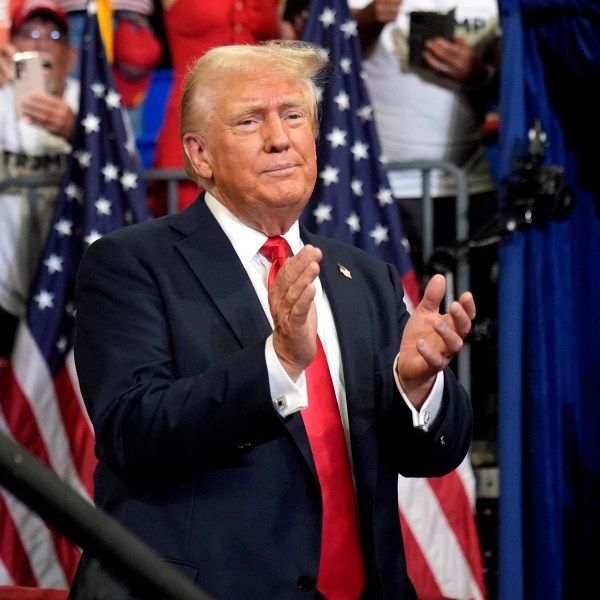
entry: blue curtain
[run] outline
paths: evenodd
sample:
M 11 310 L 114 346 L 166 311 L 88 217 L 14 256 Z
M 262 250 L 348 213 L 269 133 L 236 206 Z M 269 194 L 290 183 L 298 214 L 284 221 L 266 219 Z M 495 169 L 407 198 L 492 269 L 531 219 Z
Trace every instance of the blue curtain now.
M 501 471 L 498 597 L 502 600 L 561 600 L 590 597 L 583 591 L 591 585 L 600 565 L 600 116 L 600 1 L 499 0 L 503 38 L 501 83 L 499 172 L 501 180 L 501 203 L 507 207 L 513 201 L 507 181 L 514 179 L 515 160 L 527 152 L 529 131 L 537 119 L 548 136 L 543 163 L 563 167 L 566 185 L 571 189 L 574 204 L 571 210 L 533 223 L 513 234 L 500 246 L 499 319 L 499 462 Z

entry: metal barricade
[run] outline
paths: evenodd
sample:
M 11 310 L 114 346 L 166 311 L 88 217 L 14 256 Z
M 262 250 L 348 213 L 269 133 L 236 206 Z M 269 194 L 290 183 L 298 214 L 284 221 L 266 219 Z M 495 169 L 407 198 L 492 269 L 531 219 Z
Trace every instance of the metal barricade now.
M 29 233 L 30 240 L 33 240 L 42 235 L 43 225 L 38 218 L 39 212 L 35 206 L 40 202 L 47 201 L 47 198 L 42 197 L 38 191 L 41 188 L 50 188 L 55 186 L 58 191 L 61 179 L 61 175 L 54 175 L 47 174 L 43 175 L 16 177 L 9 177 L 0 179 L 0 194 L 5 193 L 26 194 L 30 204 Z M 37 270 L 39 257 L 36 252 L 30 252 L 29 261 L 27 268 L 29 273 L 33 273 Z
M 178 190 L 178 182 L 189 179 L 184 169 L 147 169 L 140 172 L 141 176 L 145 181 L 166 182 L 167 186 L 167 210 L 169 214 L 177 212 L 178 208 L 177 198 Z

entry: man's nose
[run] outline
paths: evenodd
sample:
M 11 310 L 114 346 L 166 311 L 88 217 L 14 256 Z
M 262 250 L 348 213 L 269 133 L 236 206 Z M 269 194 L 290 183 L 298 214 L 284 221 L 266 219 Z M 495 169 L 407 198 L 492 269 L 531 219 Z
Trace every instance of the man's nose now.
M 286 128 L 280 116 L 266 118 L 264 125 L 264 137 L 266 150 L 269 152 L 276 151 L 280 151 L 286 149 L 290 143 Z

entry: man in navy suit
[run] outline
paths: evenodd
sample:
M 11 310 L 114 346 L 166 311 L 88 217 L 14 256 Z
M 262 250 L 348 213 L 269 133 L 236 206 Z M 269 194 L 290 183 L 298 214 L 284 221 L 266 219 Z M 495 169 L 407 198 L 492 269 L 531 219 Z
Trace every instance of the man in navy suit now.
M 117 230 L 89 246 L 78 275 L 75 359 L 83 396 L 96 433 L 95 502 L 218 600 L 279 600 L 325 598 L 319 586 L 322 518 L 322 490 L 302 415 L 308 404 L 305 371 L 315 357 L 317 333 L 324 345 L 350 453 L 359 520 L 364 583 L 354 595 L 328 592 L 327 598 L 416 599 L 406 568 L 397 501 L 397 474 L 419 477 L 442 476 L 458 466 L 469 449 L 472 423 L 470 400 L 447 365 L 460 350 L 476 313 L 472 295 L 467 291 L 441 315 L 446 280 L 434 275 L 413 315 L 406 311 L 398 271 L 359 249 L 309 233 L 297 220 L 310 198 L 316 178 L 317 99 L 313 79 L 324 66 L 323 54 L 308 44 L 271 42 L 256 46 L 227 46 L 214 49 L 197 62 L 186 79 L 181 107 L 181 132 L 187 173 L 206 191 L 184 212 Z M 268 290 L 269 261 L 258 251 L 271 236 L 284 236 L 291 253 Z M 71 598 L 83 598 L 92 563 L 85 551 Z

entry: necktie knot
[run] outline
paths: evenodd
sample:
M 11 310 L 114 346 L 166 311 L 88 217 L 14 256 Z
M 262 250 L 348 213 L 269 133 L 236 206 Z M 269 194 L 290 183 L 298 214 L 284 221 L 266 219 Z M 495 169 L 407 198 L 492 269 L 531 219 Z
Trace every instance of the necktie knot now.
M 264 256 L 272 263 L 278 262 L 281 263 L 285 262 L 290 252 L 290 247 L 287 241 L 281 236 L 274 236 L 268 238 L 261 248 L 259 252 Z
M 272 263 L 268 278 L 268 288 L 270 288 L 280 268 L 287 259 L 291 249 L 287 241 L 281 236 L 274 236 L 268 238 L 258 252 L 264 256 Z

